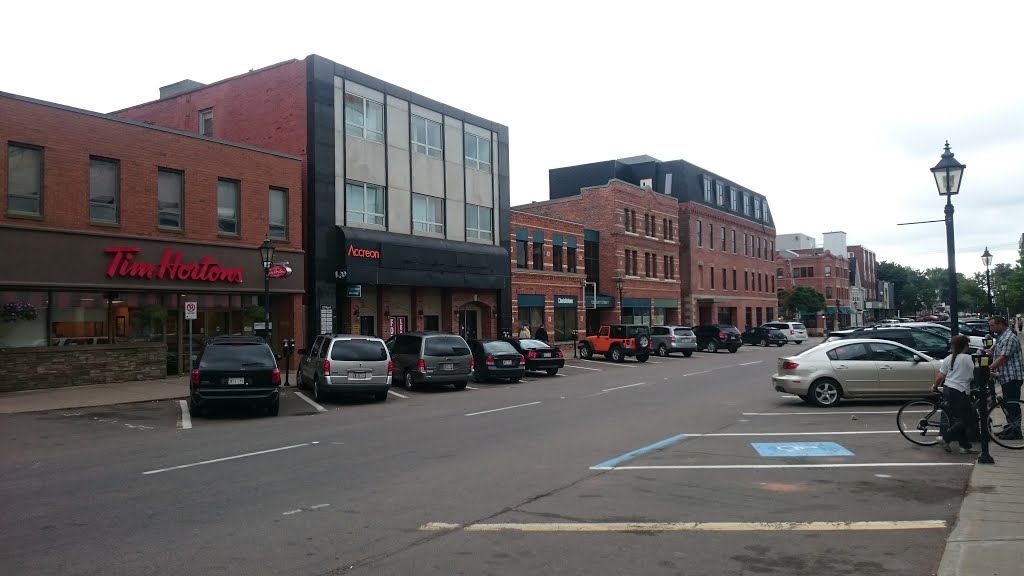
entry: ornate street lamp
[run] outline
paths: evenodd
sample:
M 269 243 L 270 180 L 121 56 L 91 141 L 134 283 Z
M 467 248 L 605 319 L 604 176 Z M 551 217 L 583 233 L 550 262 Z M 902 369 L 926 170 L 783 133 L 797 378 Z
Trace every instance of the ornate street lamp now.
M 614 280 L 616 288 L 618 292 L 619 300 L 619 322 L 622 323 L 623 321 L 623 306 L 622 299 L 624 284 L 624 277 L 615 277 Z
M 958 194 L 965 165 L 959 163 L 954 157 L 947 140 L 939 162 L 931 169 L 940 196 L 946 196 L 946 203 L 944 211 L 945 218 L 948 268 L 948 291 L 951 332 L 951 336 L 958 335 L 958 289 L 955 265 L 954 230 L 954 208 L 951 200 L 952 196 Z
M 264 320 L 265 338 L 268 343 L 271 343 L 271 334 L 270 297 L 270 282 L 269 271 L 273 264 L 273 259 L 275 250 L 269 238 L 269 231 L 268 234 L 259 248 L 264 272 L 264 290 L 265 294 L 264 305 Z
M 987 302 L 988 306 L 987 310 L 990 317 L 994 315 L 990 269 L 993 258 L 986 245 L 984 253 L 982 255 L 982 261 L 986 268 L 986 282 Z

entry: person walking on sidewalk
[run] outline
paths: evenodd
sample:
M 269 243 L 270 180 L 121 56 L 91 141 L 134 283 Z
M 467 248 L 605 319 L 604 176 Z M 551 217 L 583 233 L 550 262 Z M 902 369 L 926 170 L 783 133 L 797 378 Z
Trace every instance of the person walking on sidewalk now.
M 540 323 L 534 333 L 534 339 L 538 340 L 542 342 L 547 343 L 548 339 L 548 335 L 544 327 L 543 323 Z
M 1020 340 L 1009 328 L 1007 318 L 997 315 L 989 319 L 989 326 L 996 338 L 994 346 L 989 351 L 993 359 L 990 365 L 990 375 L 994 378 L 999 380 L 1004 400 L 1020 400 L 1022 383 L 1024 383 L 1024 365 Z M 1015 403 L 1009 403 L 1006 408 L 1010 426 L 1000 435 L 1006 439 L 1022 439 L 1021 428 L 1021 414 L 1019 405 Z
M 518 335 L 520 339 L 527 339 L 531 338 L 530 330 L 527 324 L 523 324 L 520 330 Z
M 962 335 L 952 337 L 950 345 L 951 354 L 942 360 L 939 371 L 932 388 L 933 393 L 937 391 L 941 385 L 945 385 L 944 395 L 949 406 L 952 423 L 937 441 L 947 453 L 952 451 L 951 442 L 958 441 L 960 454 L 970 453 L 972 447 L 968 438 L 969 431 L 973 429 L 973 410 L 969 393 L 970 382 L 973 376 L 974 364 L 972 357 L 966 353 L 969 343 L 969 337 Z

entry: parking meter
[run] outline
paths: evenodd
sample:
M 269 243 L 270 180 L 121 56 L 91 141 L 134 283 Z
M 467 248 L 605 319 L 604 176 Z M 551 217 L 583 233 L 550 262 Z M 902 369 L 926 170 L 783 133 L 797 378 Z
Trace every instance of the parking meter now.
M 571 331 L 571 335 L 573 340 L 573 346 L 574 358 L 578 357 L 577 356 L 578 342 L 578 336 L 579 332 L 575 329 Z
M 282 344 L 285 361 L 285 380 L 283 385 L 286 387 L 290 385 L 289 379 L 290 371 L 290 360 L 295 348 L 295 340 L 292 338 L 285 338 Z

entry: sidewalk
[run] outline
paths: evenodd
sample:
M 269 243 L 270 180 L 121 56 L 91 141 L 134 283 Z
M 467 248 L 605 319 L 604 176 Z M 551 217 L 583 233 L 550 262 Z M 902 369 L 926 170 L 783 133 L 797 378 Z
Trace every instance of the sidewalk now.
M 996 463 L 992 465 L 976 464 L 973 470 L 966 495 L 962 503 L 957 522 L 947 542 L 937 576 L 1012 576 L 1021 574 L 1024 569 L 1024 451 L 1007 450 L 992 444 L 992 454 Z
M 8 414 L 66 409 L 181 398 L 187 398 L 189 393 L 188 377 L 174 377 L 162 380 L 142 381 L 42 389 L 0 393 L 0 414 Z

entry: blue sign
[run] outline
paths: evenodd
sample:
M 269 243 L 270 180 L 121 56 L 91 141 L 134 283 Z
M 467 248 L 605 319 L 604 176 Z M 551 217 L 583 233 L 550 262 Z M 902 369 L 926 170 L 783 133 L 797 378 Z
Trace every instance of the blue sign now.
M 360 298 L 362 295 L 361 285 L 348 285 L 346 293 L 347 297 L 351 297 Z
M 751 443 L 752 447 L 763 457 L 818 457 L 841 456 L 853 456 L 853 453 L 837 443 L 831 442 L 791 442 L 787 443 Z

